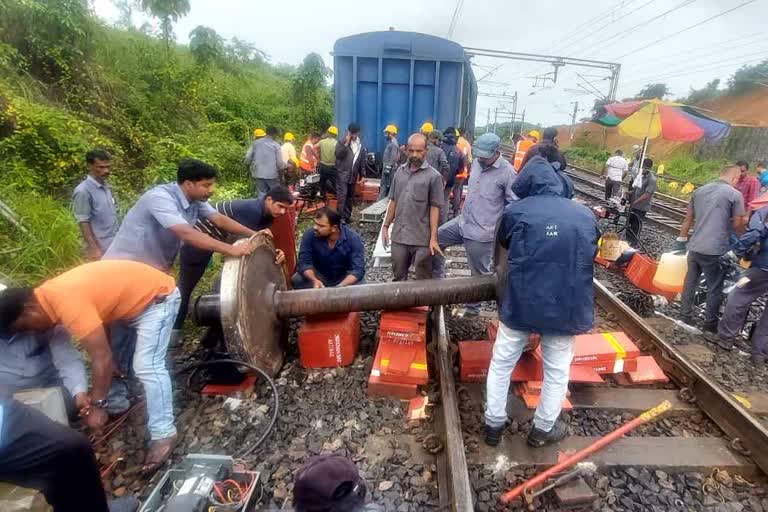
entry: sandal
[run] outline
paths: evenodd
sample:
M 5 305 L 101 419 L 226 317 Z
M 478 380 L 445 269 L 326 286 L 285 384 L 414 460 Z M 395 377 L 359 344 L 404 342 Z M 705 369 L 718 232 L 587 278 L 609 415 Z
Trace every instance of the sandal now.
M 177 440 L 176 436 L 171 437 L 150 442 L 150 447 L 145 459 L 145 462 L 141 469 L 142 475 L 147 476 L 158 470 L 169 458 L 173 451 Z

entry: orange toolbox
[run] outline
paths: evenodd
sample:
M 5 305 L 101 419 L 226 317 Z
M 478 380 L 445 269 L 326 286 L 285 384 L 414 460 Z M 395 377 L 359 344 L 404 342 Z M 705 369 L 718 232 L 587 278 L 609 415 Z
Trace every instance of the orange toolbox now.
M 301 364 L 305 368 L 325 368 L 351 365 L 358 353 L 360 334 L 360 312 L 351 313 L 318 315 L 306 317 L 298 333 L 298 340 Z
M 493 352 L 493 341 L 485 340 L 478 341 L 462 341 L 458 342 L 459 350 L 459 356 L 460 378 L 461 382 L 482 382 L 486 379 Z M 511 375 L 511 381 L 543 380 L 543 367 L 540 353 L 530 352 L 523 353 Z
M 408 341 L 419 341 L 426 342 L 426 332 L 427 326 L 428 308 L 423 307 L 394 311 L 384 311 L 381 313 L 379 326 L 379 338 L 390 338 L 393 340 Z
M 429 383 L 426 350 L 426 342 L 419 340 L 405 340 L 381 337 L 374 361 L 372 375 L 379 377 L 385 382 L 420 385 Z
M 381 378 L 374 375 L 373 371 L 369 377 L 367 391 L 369 396 L 374 397 L 388 397 L 397 398 L 403 400 L 408 400 L 418 395 L 418 386 L 414 384 L 407 384 L 387 382 L 381 380 Z M 375 365 L 374 370 L 376 370 Z

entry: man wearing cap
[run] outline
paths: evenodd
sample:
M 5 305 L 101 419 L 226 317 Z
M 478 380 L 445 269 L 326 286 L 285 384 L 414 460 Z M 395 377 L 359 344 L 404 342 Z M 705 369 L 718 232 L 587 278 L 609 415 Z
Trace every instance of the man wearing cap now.
M 438 233 L 438 240 L 441 250 L 451 246 L 465 245 L 470 271 L 473 276 L 491 273 L 493 268 L 491 262 L 495 244 L 494 239 L 497 222 L 501 216 L 505 206 L 516 199 L 512 186 L 517 175 L 511 165 L 500 153 L 500 137 L 491 133 L 486 133 L 476 139 L 473 149 L 475 159 L 471 166 L 468 184 L 468 192 L 462 213 L 439 228 Z M 434 258 L 435 265 L 434 277 L 439 278 L 445 277 L 445 258 L 441 255 Z M 479 313 L 480 303 L 466 305 L 467 315 L 475 316 Z
M 281 146 L 275 139 L 278 133 L 277 127 L 267 127 L 265 136 L 254 141 L 246 154 L 245 161 L 249 167 L 254 181 L 254 186 L 257 196 L 281 184 L 281 175 L 287 166 L 283 160 Z
M 536 143 L 529 147 L 519 167 L 517 168 L 518 172 L 522 169 L 533 156 L 540 154 L 540 148 L 545 145 L 553 146 L 556 151 L 557 159 L 560 163 L 560 171 L 564 171 L 567 166 L 567 162 L 565 156 L 559 149 L 557 139 L 558 133 L 556 128 L 552 127 L 548 127 L 543 131 L 542 140 L 540 143 Z M 538 138 L 538 131 L 533 131 L 536 135 Z
M 449 168 L 447 178 L 445 182 L 445 201 L 446 219 L 459 215 L 461 204 L 463 189 L 463 185 L 468 173 L 468 167 L 472 162 L 466 158 L 466 152 L 459 147 L 456 137 L 458 132 L 452 127 L 448 127 L 443 134 L 443 142 L 441 148 L 445 152 Z M 452 193 L 454 199 L 449 204 L 449 202 Z
M 400 150 L 397 138 L 398 129 L 395 125 L 391 124 L 386 126 L 384 133 L 388 142 L 383 154 L 382 160 L 383 164 L 379 198 L 380 200 L 384 198 L 388 195 L 392 177 L 397 168 L 400 157 Z
M 514 159 L 514 168 L 519 172 L 523 166 L 523 161 L 529 149 L 536 144 L 540 138 L 540 133 L 536 130 L 531 130 L 526 138 L 524 138 L 517 143 L 515 156 Z
M 444 203 L 443 182 L 439 172 L 429 165 L 425 159 L 427 148 L 426 137 L 422 134 L 415 134 L 408 138 L 408 163 L 400 166 L 395 173 L 389 193 L 390 200 L 382 229 L 382 241 L 385 247 L 390 246 L 390 234 L 389 229 L 391 224 L 391 252 L 394 281 L 403 281 L 407 279 L 409 267 L 413 262 L 416 272 L 416 279 L 428 279 L 432 277 L 432 257 L 441 252 L 437 239 L 437 231 L 442 207 Z
M 281 153 L 282 161 L 285 163 L 288 174 L 292 177 L 297 171 L 299 166 L 299 162 L 296 149 L 294 145 L 295 136 L 290 132 L 286 132 L 283 138 L 284 142 L 281 148 Z
M 327 195 L 328 191 L 335 195 L 336 193 L 336 158 L 335 154 L 338 134 L 338 130 L 336 126 L 330 126 L 327 130 L 323 138 L 319 143 L 319 170 L 320 178 L 319 185 L 321 194 L 325 203 L 328 204 Z
M 442 175 L 445 184 L 448 178 L 449 170 L 448 160 L 445 153 L 440 146 L 443 139 L 443 134 L 437 130 L 432 130 L 428 135 L 428 143 L 426 157 L 427 163 L 438 171 Z
M 358 178 L 362 176 L 362 171 L 366 155 L 366 150 L 362 145 L 360 138 L 360 126 L 356 123 L 351 123 L 348 127 L 348 131 L 343 140 L 337 143 L 335 152 L 336 160 L 336 188 L 337 210 L 342 217 L 342 221 L 346 224 L 351 223 L 351 218 L 355 184 Z
M 308 174 L 313 173 L 317 167 L 319 159 L 319 149 L 318 144 L 321 138 L 319 133 L 315 132 L 312 132 L 302 147 L 300 158 L 300 166 L 301 170 Z
M 357 468 L 353 461 L 346 457 L 334 454 L 323 454 L 311 458 L 296 472 L 293 491 L 296 512 L 356 512 L 364 509 L 367 490 L 365 482 L 360 476 Z

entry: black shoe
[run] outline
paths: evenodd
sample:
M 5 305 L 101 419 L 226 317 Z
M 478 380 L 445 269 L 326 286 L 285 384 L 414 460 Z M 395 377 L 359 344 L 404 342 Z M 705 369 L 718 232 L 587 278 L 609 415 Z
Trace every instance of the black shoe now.
M 718 324 L 716 323 L 714 324 L 704 324 L 702 328 L 704 332 L 706 332 L 717 335 L 718 331 Z
M 689 316 L 680 316 L 680 321 L 690 326 L 693 326 L 693 318 Z
M 486 424 L 485 429 L 485 443 L 490 446 L 494 447 L 498 445 L 500 442 L 504 428 L 504 426 L 498 427 L 492 427 Z
M 766 361 L 766 356 L 761 354 L 751 354 L 750 359 L 751 363 L 755 365 L 765 365 Z
M 726 351 L 731 351 L 734 347 L 734 343 L 733 339 L 721 338 L 718 334 L 706 331 L 701 335 L 705 340 L 716 345 L 722 349 Z
M 527 444 L 532 447 L 542 447 L 548 444 L 557 443 L 566 437 L 568 433 L 568 426 L 565 422 L 557 420 L 550 431 L 546 432 L 535 427 L 529 432 L 527 439 Z

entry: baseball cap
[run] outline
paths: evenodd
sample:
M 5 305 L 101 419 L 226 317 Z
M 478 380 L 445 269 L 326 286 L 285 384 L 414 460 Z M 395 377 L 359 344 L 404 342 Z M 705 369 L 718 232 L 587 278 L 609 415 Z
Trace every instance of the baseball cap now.
M 337 503 L 358 500 L 362 505 L 366 492 L 365 484 L 360 478 L 356 464 L 346 457 L 334 454 L 325 454 L 310 458 L 296 473 L 293 490 L 296 512 L 315 512 L 332 510 Z
M 443 133 L 438 130 L 432 130 L 429 134 L 429 138 L 431 139 L 435 139 L 439 141 L 443 141 Z
M 495 155 L 500 145 L 501 141 L 499 137 L 492 133 L 485 133 L 476 139 L 472 147 L 474 156 L 481 158 L 490 158 Z

